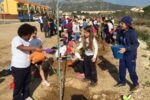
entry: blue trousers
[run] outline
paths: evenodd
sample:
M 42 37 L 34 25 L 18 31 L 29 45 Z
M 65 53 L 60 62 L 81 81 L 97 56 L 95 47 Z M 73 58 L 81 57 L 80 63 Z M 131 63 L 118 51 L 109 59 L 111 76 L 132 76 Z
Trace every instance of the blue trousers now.
M 124 55 L 123 59 L 120 59 L 119 70 L 119 74 L 120 82 L 118 83 L 126 83 L 126 70 L 127 68 L 131 79 L 133 83 L 133 85 L 138 85 L 138 77 L 136 71 L 136 55 L 134 54 L 127 54 L 129 55 Z

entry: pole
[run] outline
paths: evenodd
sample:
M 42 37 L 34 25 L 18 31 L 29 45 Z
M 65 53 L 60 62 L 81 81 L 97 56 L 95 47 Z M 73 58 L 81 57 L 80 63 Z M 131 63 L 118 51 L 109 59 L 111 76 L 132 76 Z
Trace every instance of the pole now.
M 52 0 L 52 5 L 53 3 L 52 10 L 52 14 L 55 14 L 55 2 L 56 1 Z M 56 5 L 57 7 L 57 4 Z
M 30 8 L 29 3 L 28 3 L 27 8 L 28 6 L 28 11 L 29 23 L 31 21 L 30 18 L 31 18 L 30 15 Z M 30 2 L 31 1 L 27 0 L 27 2 Z
M 60 45 L 59 47 L 60 44 L 59 39 L 60 41 L 59 34 L 59 0 L 57 0 L 56 6 L 56 10 L 57 24 L 57 35 L 58 45 L 58 49 L 59 59 L 60 57 Z M 62 82 L 61 71 L 60 60 L 58 63 L 58 67 L 57 71 L 59 79 L 59 83 L 60 91 L 59 92 L 60 96 L 59 100 L 62 100 Z
M 5 9 L 3 4 L 2 8 L 3 6 L 3 22 L 5 25 Z

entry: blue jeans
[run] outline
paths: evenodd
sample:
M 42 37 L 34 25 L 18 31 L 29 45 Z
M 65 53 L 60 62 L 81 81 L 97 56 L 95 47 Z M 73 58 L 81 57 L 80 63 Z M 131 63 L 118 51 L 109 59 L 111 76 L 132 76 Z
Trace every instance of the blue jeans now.
M 75 34 L 73 39 L 76 41 L 77 41 L 80 37 L 79 33 L 75 32 L 74 34 Z

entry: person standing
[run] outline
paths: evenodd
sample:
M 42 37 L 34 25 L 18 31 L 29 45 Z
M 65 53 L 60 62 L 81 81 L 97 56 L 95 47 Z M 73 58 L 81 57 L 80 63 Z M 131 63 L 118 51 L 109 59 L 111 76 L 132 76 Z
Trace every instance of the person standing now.
M 42 33 L 43 31 L 43 16 L 39 16 L 40 29 Z
M 68 24 L 65 25 L 66 30 L 67 28 L 68 37 L 68 41 L 71 41 L 72 39 L 72 31 L 73 33 L 72 26 L 73 28 L 72 24 L 72 20 L 70 18 Z
M 15 87 L 13 93 L 13 100 L 33 100 L 30 95 L 30 92 L 29 87 L 31 78 L 30 63 L 31 63 L 29 58 L 30 52 L 30 51 L 34 50 L 37 51 L 41 51 L 41 49 L 34 47 L 30 46 L 29 40 L 31 36 L 34 31 L 33 26 L 32 26 L 28 24 L 24 24 L 20 26 L 18 30 L 18 36 L 16 36 L 12 39 L 11 44 L 11 51 L 12 55 L 11 62 L 12 69 L 12 73 L 14 80 Z
M 75 41 L 79 39 L 80 38 L 79 31 L 80 33 L 80 28 L 78 22 L 75 20 L 73 24 L 72 30 L 73 30 L 74 35 L 74 39 Z
M 50 32 L 48 31 L 50 31 L 48 23 L 48 17 L 45 15 L 44 14 L 43 21 L 43 27 L 45 35 L 45 38 L 49 36 L 50 36 Z
M 120 80 L 116 86 L 125 86 L 126 84 L 126 70 L 127 68 L 130 76 L 130 80 L 131 79 L 133 83 L 133 88 L 132 86 L 131 91 L 134 91 L 138 89 L 139 88 L 138 77 L 136 71 L 136 63 L 137 53 L 137 49 L 139 45 L 137 34 L 135 30 L 133 29 L 132 24 L 132 18 L 129 16 L 124 16 L 120 21 L 120 26 L 122 31 L 120 31 L 121 33 L 119 35 L 118 39 L 117 39 L 119 44 L 124 46 L 124 48 L 121 48 L 119 52 L 123 54 L 123 58 L 121 60 L 120 58 L 119 67 L 119 76 Z
M 91 87 L 93 87 L 97 85 L 97 75 L 96 66 L 96 62 L 98 51 L 98 44 L 96 38 L 95 38 L 91 28 L 89 25 L 86 29 L 85 27 L 85 35 L 82 41 L 78 47 L 77 46 L 77 50 L 80 50 L 82 47 L 84 50 L 84 69 L 85 79 L 83 81 L 87 82 L 88 81 L 92 82 L 90 84 Z

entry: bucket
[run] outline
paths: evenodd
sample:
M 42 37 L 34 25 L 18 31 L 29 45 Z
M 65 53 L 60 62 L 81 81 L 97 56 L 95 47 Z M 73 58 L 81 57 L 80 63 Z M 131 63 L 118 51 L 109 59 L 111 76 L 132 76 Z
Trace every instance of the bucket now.
M 123 58 L 123 54 L 119 53 L 120 48 L 121 48 L 125 47 L 121 45 L 114 45 L 111 47 L 114 57 L 114 58 L 118 59 L 122 59 Z

